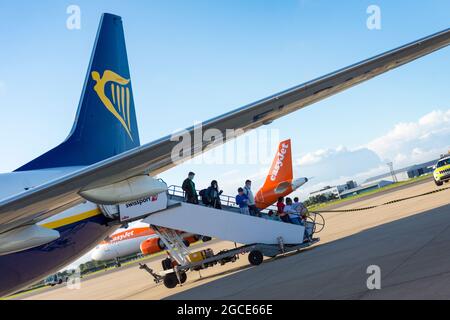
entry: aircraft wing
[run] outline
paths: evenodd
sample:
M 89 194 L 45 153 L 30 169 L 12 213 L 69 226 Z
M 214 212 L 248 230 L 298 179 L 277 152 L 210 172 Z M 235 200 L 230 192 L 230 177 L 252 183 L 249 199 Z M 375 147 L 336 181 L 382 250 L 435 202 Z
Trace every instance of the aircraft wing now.
M 79 191 L 110 184 L 144 173 L 155 175 L 171 168 L 178 164 L 172 162 L 172 150 L 180 141 L 172 141 L 171 135 L 131 150 L 67 175 L 63 177 L 0 201 L 0 233 L 10 230 L 21 225 L 34 223 L 85 200 L 79 195 Z M 226 129 L 241 129 L 245 132 L 269 123 L 279 118 L 395 68 L 447 46 L 450 42 L 450 28 L 443 31 L 337 71 L 224 114 L 203 123 L 203 131 L 212 128 L 219 129 L 225 138 L 231 139 L 236 136 L 226 137 L 225 133 Z M 210 141 L 200 141 L 196 144 L 191 144 L 192 155 L 196 155 L 202 152 L 207 146 L 216 146 Z M 185 130 L 193 137 L 194 127 Z

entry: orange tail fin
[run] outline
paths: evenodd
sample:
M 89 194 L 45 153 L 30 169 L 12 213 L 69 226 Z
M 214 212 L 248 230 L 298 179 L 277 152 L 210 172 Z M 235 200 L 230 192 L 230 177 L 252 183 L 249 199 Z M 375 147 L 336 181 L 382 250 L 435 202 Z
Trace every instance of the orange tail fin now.
M 279 146 L 271 167 L 264 184 L 257 193 L 255 198 L 256 206 L 260 209 L 266 208 L 277 201 L 278 197 L 283 196 L 292 192 L 292 187 L 291 183 L 293 179 L 292 157 L 291 146 L 291 140 L 290 139 L 280 142 Z

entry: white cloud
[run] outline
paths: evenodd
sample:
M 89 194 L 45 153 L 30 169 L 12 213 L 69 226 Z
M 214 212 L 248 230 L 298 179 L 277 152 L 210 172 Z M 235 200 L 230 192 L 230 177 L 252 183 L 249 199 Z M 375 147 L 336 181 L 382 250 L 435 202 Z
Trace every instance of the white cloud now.
M 299 190 L 297 195 L 305 199 L 310 192 L 326 187 L 344 183 L 350 180 L 355 180 L 360 183 L 371 177 L 388 172 L 388 168 L 385 164 L 387 160 L 393 161 L 396 168 L 400 168 L 436 159 L 441 154 L 450 149 L 450 109 L 446 111 L 436 110 L 423 116 L 415 122 L 399 123 L 384 135 L 371 141 L 364 146 L 351 150 L 343 146 L 335 148 L 320 149 L 297 158 L 295 171 L 301 176 L 314 177 L 310 182 Z
M 349 151 L 343 146 L 338 146 L 337 148 L 321 149 L 318 150 L 313 152 L 308 153 L 305 155 L 299 158 L 296 162 L 297 165 L 303 166 L 307 166 L 316 164 L 327 158 L 333 157 L 334 156 L 338 154 L 343 154 Z
M 295 170 L 298 176 L 315 177 L 316 183 L 331 180 L 340 179 L 343 177 L 351 177 L 362 172 L 366 172 L 382 164 L 376 153 L 366 148 L 362 148 L 351 150 L 343 146 L 339 146 L 336 148 L 321 149 L 307 154 L 301 157 L 295 162 L 296 166 Z
M 450 109 L 446 111 L 436 110 L 431 112 L 420 118 L 417 122 L 401 123 L 397 124 L 394 128 L 384 135 L 368 143 L 367 148 L 374 151 L 384 160 L 392 160 L 397 166 L 406 166 L 425 161 L 430 160 L 437 157 L 448 149 L 450 145 Z

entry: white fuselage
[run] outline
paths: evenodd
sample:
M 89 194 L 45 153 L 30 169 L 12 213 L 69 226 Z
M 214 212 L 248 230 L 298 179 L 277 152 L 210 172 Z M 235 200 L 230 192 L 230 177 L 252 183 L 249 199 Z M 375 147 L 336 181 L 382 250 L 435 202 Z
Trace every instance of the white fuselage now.
M 37 186 L 41 185 L 83 168 L 84 167 L 64 167 L 62 168 L 47 169 L 28 171 L 23 171 L 0 174 L 0 201 L 7 198 L 28 190 L 32 189 Z M 81 204 L 76 205 L 66 210 L 41 221 L 37 225 L 51 227 L 60 225 L 60 221 L 68 222 L 72 221 L 71 218 L 74 218 L 97 209 L 98 205 L 87 201 Z
M 51 181 L 83 168 L 84 167 L 63 167 L 61 168 L 45 169 L 29 171 L 24 171 L 5 173 L 0 174 L 0 200 L 2 200 L 17 194 L 31 189 L 35 187 Z
M 145 235 L 132 238 L 104 243 L 97 245 L 91 254 L 91 259 L 98 261 L 102 261 L 111 260 L 137 253 L 141 252 L 140 247 L 141 243 L 146 240 L 150 238 L 157 238 L 159 237 L 155 234 L 151 235 Z M 118 229 L 117 232 L 123 232 L 123 229 Z M 112 237 L 115 235 L 113 233 Z

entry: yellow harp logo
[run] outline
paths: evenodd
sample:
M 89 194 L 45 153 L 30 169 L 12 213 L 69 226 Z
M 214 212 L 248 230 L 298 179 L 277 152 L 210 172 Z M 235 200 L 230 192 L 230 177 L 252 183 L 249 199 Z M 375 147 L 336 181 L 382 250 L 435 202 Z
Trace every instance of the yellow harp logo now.
M 105 70 L 101 78 L 100 75 L 96 70 L 91 73 L 93 79 L 96 83 L 94 89 L 102 102 L 109 112 L 111 112 L 116 117 L 128 134 L 132 141 L 130 118 L 130 90 L 128 86 L 130 80 L 122 77 L 113 71 Z M 109 88 L 111 100 L 107 95 L 107 91 Z M 110 86 L 106 85 L 110 82 Z

